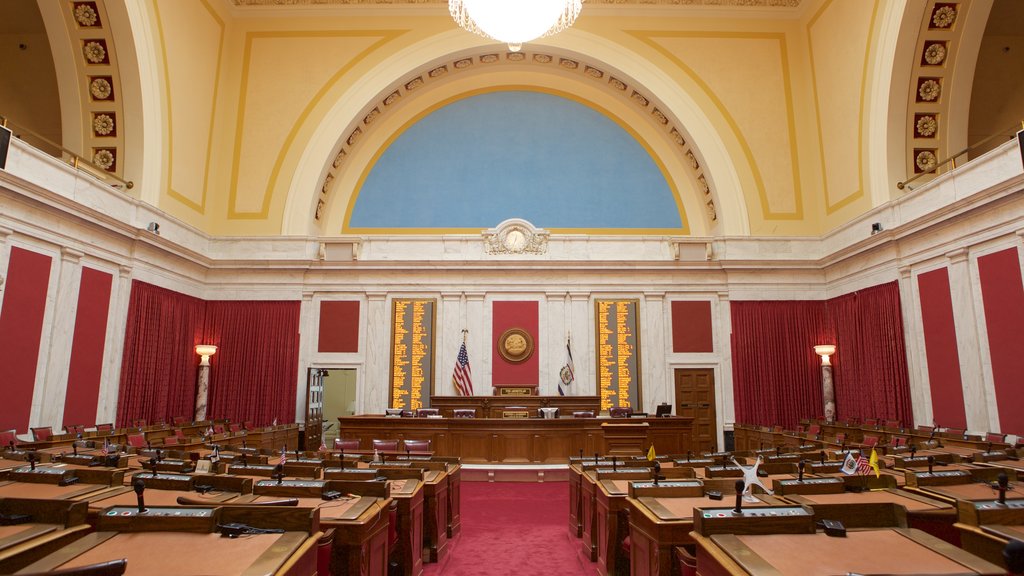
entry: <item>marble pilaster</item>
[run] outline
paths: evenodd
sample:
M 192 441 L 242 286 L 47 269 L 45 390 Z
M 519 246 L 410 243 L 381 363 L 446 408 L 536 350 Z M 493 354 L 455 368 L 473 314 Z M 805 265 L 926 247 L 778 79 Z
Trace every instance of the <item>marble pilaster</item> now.
M 37 374 L 37 384 L 33 399 L 33 421 L 46 426 L 61 422 L 64 408 L 75 325 L 81 276 L 81 259 L 84 254 L 80 251 L 65 247 L 61 251 L 61 255 L 56 281 L 50 283 L 50 294 L 53 298 L 52 322 L 43 325 L 51 328 L 48 338 L 45 329 L 41 343 L 41 355 L 45 352 L 47 357 L 45 368 Z M 54 284 L 57 290 L 54 295 Z
M 568 322 L 566 306 L 567 294 L 563 292 L 546 292 L 542 315 L 547 318 L 547 329 L 544 335 L 546 342 L 544 346 L 545 355 L 542 359 L 546 368 L 546 377 L 543 372 L 539 384 L 539 394 L 544 395 L 559 395 L 560 371 L 565 362 L 565 355 L 564 348 Z M 571 390 L 566 392 L 572 394 Z
M 643 296 L 640 344 L 640 358 L 642 381 L 642 404 L 638 409 L 653 414 L 656 406 L 662 402 L 667 402 L 672 394 L 668 388 L 675 388 L 667 377 L 666 358 L 666 309 L 664 292 L 645 292 Z
M 357 393 L 357 413 L 370 413 L 381 414 L 390 404 L 389 391 L 390 321 L 387 294 L 383 292 L 367 292 L 367 316 L 366 321 L 367 331 L 365 375 L 363 381 L 364 387 Z
M 984 313 L 980 306 L 980 294 L 976 295 L 971 279 L 968 250 L 964 248 L 946 254 L 949 264 L 949 276 L 954 322 L 956 332 L 957 348 L 960 362 L 965 411 L 968 431 L 984 432 L 989 429 L 989 418 L 982 367 L 982 352 L 978 337 L 977 316 Z M 939 426 L 949 426 L 940 421 Z
M 898 285 L 900 294 L 901 310 L 904 326 L 904 335 L 913 417 L 915 422 L 926 423 L 932 422 L 931 393 L 924 367 L 925 352 L 920 304 L 916 287 L 916 278 L 908 266 L 899 269 Z
M 481 292 L 466 292 L 466 301 L 465 323 L 468 330 L 467 347 L 475 396 L 484 395 L 490 395 L 492 391 L 492 381 L 490 343 L 490 322 L 485 322 L 485 294 Z
M 575 395 L 597 395 L 596 380 L 596 363 L 594 355 L 595 337 L 590 292 L 570 292 L 569 310 L 567 312 L 567 322 L 572 341 L 571 348 L 573 356 L 575 369 Z
M 300 338 L 299 357 L 296 376 L 297 385 L 296 390 L 296 403 L 295 408 L 296 422 L 305 422 L 306 416 L 306 406 L 308 387 L 307 370 L 312 364 L 317 352 L 318 338 L 319 303 L 314 301 L 314 292 L 303 292 L 300 304 Z
M 440 330 L 440 337 L 435 340 L 441 346 L 435 355 L 438 363 L 435 367 L 434 388 L 433 395 L 450 396 L 457 395 L 451 380 L 459 348 L 462 341 L 462 331 L 464 327 L 462 297 L 461 293 L 445 292 L 441 294 L 439 319 L 441 324 L 434 329 Z M 467 337 L 467 353 L 468 351 L 468 335 Z
M 109 308 L 104 353 L 103 366 L 96 417 L 97 423 L 114 422 L 116 418 L 116 413 L 120 384 L 120 375 L 123 359 L 124 336 L 126 328 L 127 312 L 130 296 L 133 270 L 131 266 L 120 266 L 116 277 L 112 284 L 111 301 Z

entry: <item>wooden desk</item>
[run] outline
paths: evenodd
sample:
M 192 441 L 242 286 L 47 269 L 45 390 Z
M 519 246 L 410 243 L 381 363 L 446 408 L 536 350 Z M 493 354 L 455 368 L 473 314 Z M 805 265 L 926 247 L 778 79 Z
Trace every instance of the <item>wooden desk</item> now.
M 403 576 L 421 576 L 423 572 L 423 560 L 422 555 L 424 536 L 424 491 L 422 483 L 418 479 L 406 479 L 388 480 L 391 496 L 398 504 L 397 529 L 400 540 L 398 546 L 397 555 L 400 559 L 401 567 Z
M 627 499 L 630 479 L 603 479 L 597 482 L 596 505 L 596 527 L 595 531 L 597 546 L 597 571 L 602 576 L 618 574 L 627 574 L 629 569 L 627 562 L 620 553 L 624 539 L 629 530 L 627 510 Z
M 443 457 L 459 456 L 464 463 L 506 462 L 511 463 L 566 463 L 569 458 L 582 452 L 587 455 L 607 452 L 601 425 L 605 423 L 623 423 L 622 419 L 586 418 L 532 419 L 455 418 L 398 418 L 378 416 L 339 417 L 341 438 L 359 440 L 361 446 L 371 446 L 373 439 L 409 439 L 430 440 L 435 455 Z M 631 424 L 647 423 L 645 446 L 654 445 L 657 454 L 683 454 L 694 449 L 692 428 L 693 419 L 672 417 L 668 418 L 636 418 L 627 420 Z
M 718 534 L 707 537 L 694 534 L 697 547 L 697 564 L 699 573 L 705 576 L 740 575 L 763 576 L 772 575 L 826 576 L 851 573 L 874 574 L 908 573 L 937 575 L 944 574 L 972 574 L 996 576 L 1006 573 L 998 567 L 934 537 L 915 529 L 878 529 L 861 531 L 849 531 L 845 538 L 830 537 L 823 533 L 807 534 L 766 534 L 746 535 Z
M 502 418 L 503 411 L 509 407 L 525 407 L 532 418 L 538 415 L 538 408 L 545 407 L 558 408 L 561 416 L 570 417 L 574 411 L 592 411 L 596 416 L 600 411 L 600 396 L 436 396 L 432 396 L 430 400 L 430 407 L 439 409 L 442 416 L 452 417 L 455 409 L 474 409 L 477 418 Z
M 1017 499 L 1000 504 L 997 500 L 977 501 L 959 501 L 957 504 L 960 522 L 955 525 L 961 532 L 961 541 L 964 549 L 997 565 L 1004 566 L 1003 550 L 1010 540 L 1024 540 L 1024 501 Z
M 7 514 L 24 514 L 30 516 L 31 521 L 23 524 L 0 526 L 0 573 L 10 573 L 16 571 L 76 539 L 91 528 L 86 524 L 86 504 L 66 501 L 5 498 L 0 501 L 0 512 Z

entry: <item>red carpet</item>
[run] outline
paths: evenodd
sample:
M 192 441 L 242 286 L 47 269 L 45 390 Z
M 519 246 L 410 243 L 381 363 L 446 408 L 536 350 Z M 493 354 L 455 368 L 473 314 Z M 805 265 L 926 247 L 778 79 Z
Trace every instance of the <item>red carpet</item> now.
M 588 562 L 585 567 L 576 553 L 581 540 L 568 536 L 568 483 L 506 483 L 462 482 L 461 490 L 462 531 L 447 562 L 442 566 L 425 564 L 425 576 L 580 576 L 594 574 L 596 566 Z

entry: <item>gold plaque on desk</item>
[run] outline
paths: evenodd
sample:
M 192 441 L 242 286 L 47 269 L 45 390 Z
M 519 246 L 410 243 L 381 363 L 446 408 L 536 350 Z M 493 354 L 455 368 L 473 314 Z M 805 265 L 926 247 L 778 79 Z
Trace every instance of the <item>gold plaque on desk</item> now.
M 529 418 L 529 411 L 524 409 L 507 409 L 502 411 L 502 418 L 513 418 L 524 419 Z
M 498 351 L 500 355 L 505 361 L 516 364 L 524 362 L 531 357 L 534 351 L 534 341 L 531 335 L 524 330 L 517 328 L 511 328 L 502 333 L 498 340 Z
M 532 396 L 536 389 L 536 387 L 518 386 L 502 386 L 496 388 L 499 392 L 499 396 Z

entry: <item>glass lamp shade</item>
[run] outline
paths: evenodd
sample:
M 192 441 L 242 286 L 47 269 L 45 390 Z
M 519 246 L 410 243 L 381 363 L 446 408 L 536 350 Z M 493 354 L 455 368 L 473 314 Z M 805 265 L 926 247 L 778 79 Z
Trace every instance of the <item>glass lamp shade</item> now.
M 511 51 L 518 51 L 523 43 L 545 36 L 557 33 L 572 25 L 581 11 L 583 0 L 449 0 L 449 11 L 455 22 L 468 31 L 508 44 Z
M 209 366 L 209 357 L 216 353 L 218 347 L 214 345 L 195 345 L 195 352 L 201 356 L 201 366 Z
M 836 345 L 818 345 L 814 347 L 815 353 L 820 356 L 822 361 L 822 365 L 825 366 L 831 365 L 830 362 L 830 356 L 835 354 L 836 349 Z

